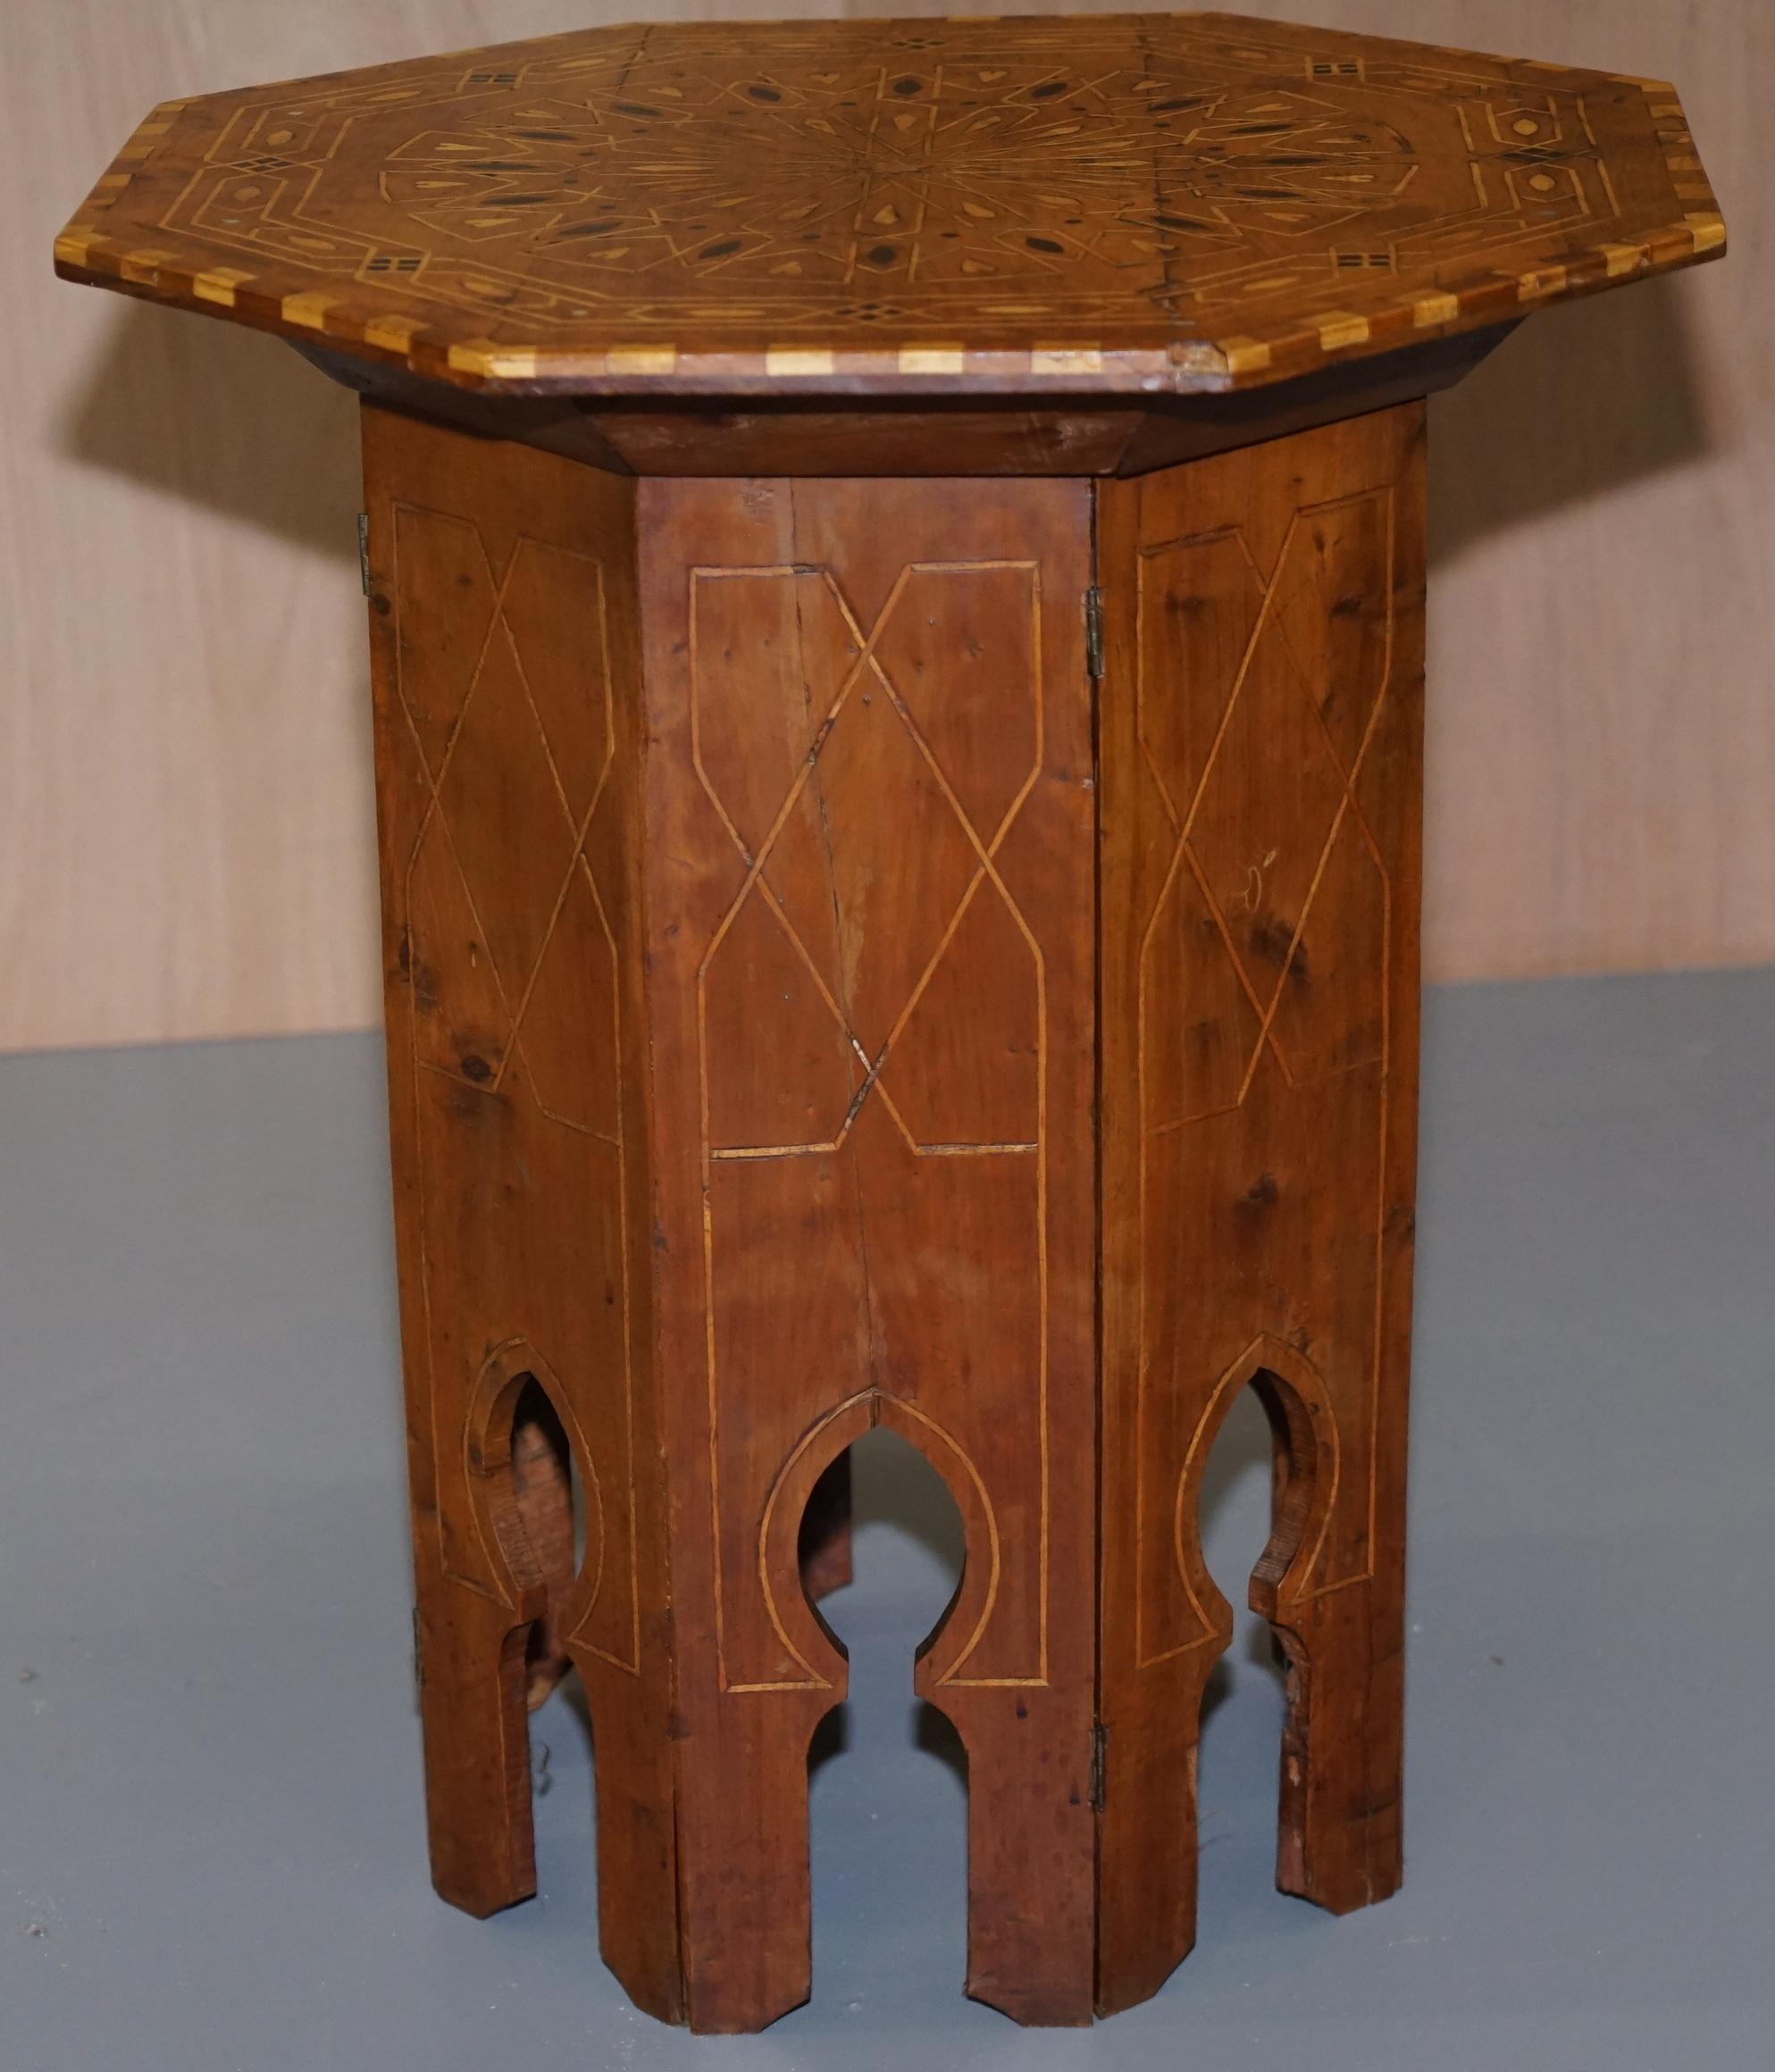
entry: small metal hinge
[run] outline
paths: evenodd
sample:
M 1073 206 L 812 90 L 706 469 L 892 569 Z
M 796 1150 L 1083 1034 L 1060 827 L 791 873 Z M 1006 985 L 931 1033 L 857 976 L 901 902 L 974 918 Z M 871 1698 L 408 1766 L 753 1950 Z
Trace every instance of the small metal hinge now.
M 1090 1772 L 1089 1801 L 1092 1810 L 1101 1813 L 1104 1810 L 1106 1798 L 1108 1726 L 1100 1722 L 1093 1726 Z
M 423 1707 L 423 1673 L 421 1619 L 419 1608 L 415 1604 L 412 1610 L 412 1662 L 415 1708 Z
M 1094 585 L 1088 588 L 1084 595 L 1085 640 L 1088 674 L 1093 681 L 1101 681 L 1103 675 L 1102 604 L 1101 589 Z
M 368 512 L 360 511 L 356 519 L 358 552 L 363 594 L 367 597 L 371 592 L 371 581 Z

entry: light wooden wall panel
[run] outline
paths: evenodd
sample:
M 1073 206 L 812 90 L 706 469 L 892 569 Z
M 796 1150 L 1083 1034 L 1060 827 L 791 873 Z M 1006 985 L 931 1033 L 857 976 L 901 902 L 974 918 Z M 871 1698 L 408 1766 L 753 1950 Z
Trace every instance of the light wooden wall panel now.
M 1463 386 L 1431 404 L 1430 707 L 1427 775 L 1426 972 L 1433 980 L 1775 960 L 1775 401 L 1766 344 L 1775 305 L 1771 246 L 1775 211 L 1761 83 L 1775 73 L 1775 5 L 1765 0 L 1313 0 L 1350 26 L 1676 79 L 1728 220 L 1731 248 L 1723 262 L 1533 319 Z M 1257 0 L 1250 13 L 1288 12 Z
M 156 98 L 635 15 L 736 13 L 733 6 L 600 7 L 583 0 L 11 0 L 0 15 L 0 264 L 12 288 L 0 346 L 0 1049 L 364 1025 L 377 1015 L 366 681 L 353 524 L 359 501 L 354 405 L 274 340 L 57 283 L 48 270 L 52 235 L 132 124 Z M 1767 0 L 1585 0 L 1555 11 L 1521 0 L 1248 0 L 1247 11 L 1676 77 L 1733 231 L 1723 264 L 1538 318 L 1435 411 L 1427 968 L 1436 978 L 1775 959 L 1774 414 L 1767 358 L 1775 201 L 1756 136 L 1757 98 L 1775 65 L 1775 10 Z

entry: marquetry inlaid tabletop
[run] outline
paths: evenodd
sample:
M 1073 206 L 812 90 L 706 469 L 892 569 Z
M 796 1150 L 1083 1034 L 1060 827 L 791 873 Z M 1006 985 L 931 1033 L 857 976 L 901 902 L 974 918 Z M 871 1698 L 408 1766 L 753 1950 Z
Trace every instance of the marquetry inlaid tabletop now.
M 163 104 L 140 125 L 55 245 L 61 271 L 468 385 L 586 390 L 1059 388 L 1186 392 L 1251 386 L 1469 327 L 1712 253 L 1725 229 L 1669 84 L 1215 13 L 1063 18 L 611 27 Z

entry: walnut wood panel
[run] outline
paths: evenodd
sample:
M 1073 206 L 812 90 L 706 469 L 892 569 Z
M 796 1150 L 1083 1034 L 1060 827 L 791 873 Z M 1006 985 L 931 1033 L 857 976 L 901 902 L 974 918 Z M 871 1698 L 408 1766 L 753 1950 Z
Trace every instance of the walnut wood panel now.
M 1224 14 L 935 21 L 611 27 L 161 104 L 141 122 L 55 245 L 64 272 L 359 352 L 447 381 L 610 390 L 1004 387 L 1205 391 L 1267 382 L 1676 266 L 1721 249 L 1725 230 L 1673 88 L 1666 83 Z
M 390 1098 L 431 1843 L 439 1891 L 473 1913 L 501 1908 L 534 1892 L 524 1666 L 539 1696 L 569 1658 L 585 1682 L 597 1741 L 599 1874 L 603 1952 L 638 2004 L 668 2018 L 679 2009 L 664 1525 L 650 1363 L 649 1175 L 636 884 L 639 737 L 632 497 L 627 485 L 569 463 L 368 410 L 364 417 Z M 559 1449 L 570 1451 L 583 1495 L 583 1553 L 576 1566 Z
M 1271 1415 L 1278 1453 L 1273 1534 L 1251 1585 L 1289 1659 L 1277 1883 L 1338 1911 L 1387 1895 L 1399 1881 L 1404 1460 L 1415 1131 L 1424 571 L 1421 407 L 1407 406 L 1100 489 L 1100 543 L 1109 640 L 1101 698 L 1103 1314 L 1102 1693 L 1107 1737 L 1099 2000 L 1109 2010 L 1151 1993 L 1193 1941 L 1195 1743 L 1204 1683 L 1232 1633 L 1232 1612 L 1202 1564 L 1197 1513 L 1201 1472 L 1217 1429 L 1240 1387 L 1253 1384 Z
M 920 1449 L 943 1475 L 965 1523 L 967 1562 L 957 1600 L 918 1660 L 916 1687 L 952 1719 L 969 1753 L 969 1992 L 1026 2020 L 1086 2020 L 1092 1999 L 1093 1824 L 1088 1802 L 1093 1692 L 1093 1349 L 1092 754 L 1081 602 L 1089 579 L 1090 494 L 1083 484 L 644 482 L 639 489 L 648 712 L 647 856 L 660 1370 L 670 1374 L 682 1892 L 690 2008 L 699 2027 L 756 2027 L 808 1992 L 806 1750 L 816 1724 L 845 1692 L 844 1658 L 797 1585 L 795 1530 L 814 1478 L 862 1430 L 884 1423 Z

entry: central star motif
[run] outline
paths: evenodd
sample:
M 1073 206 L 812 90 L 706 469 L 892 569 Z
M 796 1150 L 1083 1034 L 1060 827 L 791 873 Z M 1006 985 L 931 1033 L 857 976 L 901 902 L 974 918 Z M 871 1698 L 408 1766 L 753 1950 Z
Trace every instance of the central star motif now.
M 1012 80 L 988 71 L 867 79 L 769 78 L 720 91 L 718 113 L 635 80 L 528 104 L 498 121 L 425 132 L 394 148 L 381 174 L 381 194 L 428 230 L 466 243 L 515 244 L 567 272 L 609 268 L 632 277 L 662 268 L 699 279 L 739 271 L 753 281 L 921 284 L 1051 275 L 1085 265 L 1151 271 L 1193 248 L 1224 245 L 1255 229 L 1285 238 L 1322 230 L 1402 192 L 1417 168 L 1407 139 L 1382 122 L 1353 121 L 1320 96 L 1260 86 L 1155 97 L 1154 82 L 1126 70 L 1085 82 Z

